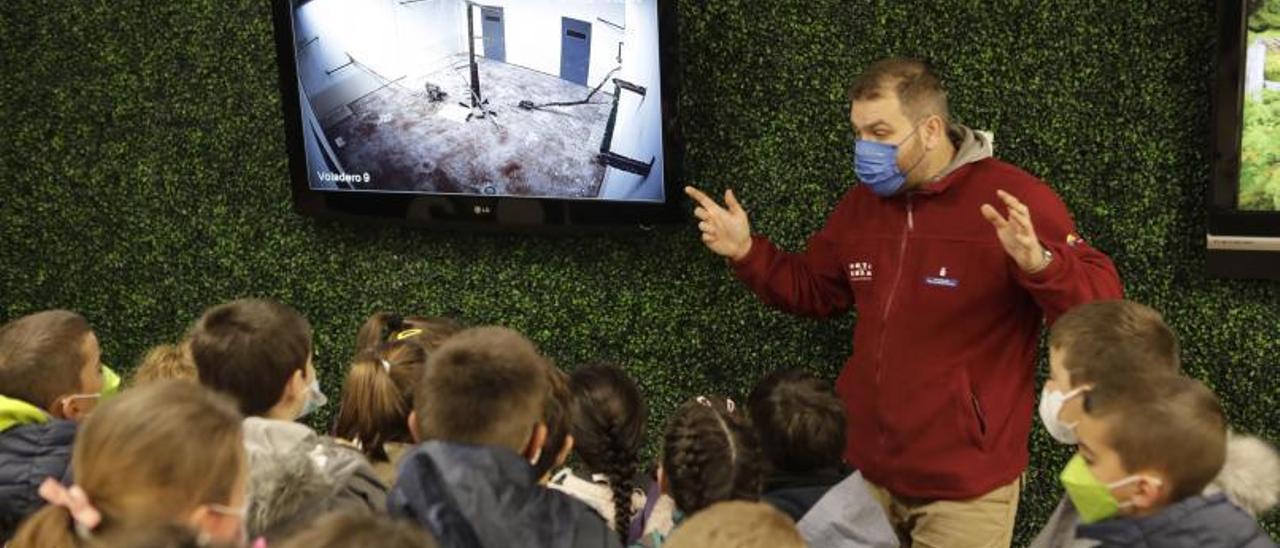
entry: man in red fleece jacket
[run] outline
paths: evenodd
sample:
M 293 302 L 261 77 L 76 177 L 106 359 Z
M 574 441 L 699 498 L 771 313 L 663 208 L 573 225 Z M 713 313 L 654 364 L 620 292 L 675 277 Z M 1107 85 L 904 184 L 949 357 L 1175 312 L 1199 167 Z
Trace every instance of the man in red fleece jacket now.
M 846 193 L 822 228 L 799 254 L 782 252 L 763 236 L 752 236 L 746 212 L 730 190 L 723 206 L 691 187 L 703 242 L 714 252 L 731 260 L 736 276 L 769 305 L 794 314 L 826 318 L 856 307 L 853 352 L 836 382 L 848 415 L 846 459 L 868 479 L 906 546 L 1009 546 L 1032 422 L 1034 367 L 1040 329 L 1070 308 L 1090 300 L 1120 298 L 1123 290 L 1111 260 L 1081 240 L 1062 201 L 1045 183 L 1018 168 L 992 157 L 990 136 L 950 122 L 945 92 L 938 78 L 921 61 L 892 57 L 869 66 L 850 88 L 851 120 L 856 134 L 855 167 L 860 183 Z

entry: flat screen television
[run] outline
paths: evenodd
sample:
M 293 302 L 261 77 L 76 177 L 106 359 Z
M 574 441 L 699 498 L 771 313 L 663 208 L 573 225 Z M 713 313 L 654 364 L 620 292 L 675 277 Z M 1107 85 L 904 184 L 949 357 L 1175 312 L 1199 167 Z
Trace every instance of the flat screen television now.
M 294 209 L 305 215 L 330 218 L 387 220 L 429 225 L 474 227 L 642 226 L 686 220 L 679 198 L 680 148 L 676 109 L 677 84 L 674 1 L 644 0 L 273 0 L 273 11 Z
M 1213 87 L 1212 146 L 1213 170 L 1209 200 L 1207 268 L 1210 274 L 1218 277 L 1280 279 L 1280 0 L 1218 0 L 1218 63 Z

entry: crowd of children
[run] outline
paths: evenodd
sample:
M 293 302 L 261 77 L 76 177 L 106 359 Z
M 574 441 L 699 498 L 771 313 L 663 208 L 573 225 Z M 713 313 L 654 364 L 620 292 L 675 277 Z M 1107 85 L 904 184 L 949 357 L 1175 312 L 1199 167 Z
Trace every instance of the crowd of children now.
M 327 403 L 314 366 L 311 324 L 296 310 L 280 302 L 247 298 L 211 307 L 196 321 L 182 341 L 153 348 L 139 365 L 128 388 L 113 395 L 96 336 L 84 316 L 60 309 L 35 313 L 0 325 L 0 542 L 12 548 L 221 546 L 234 547 L 388 546 L 393 547 L 891 547 L 911 544 L 902 525 L 915 518 L 911 506 L 881 496 L 841 459 L 847 433 L 845 409 L 828 382 L 801 370 L 778 371 L 762 378 L 745 400 L 713 394 L 691 395 L 669 416 L 663 433 L 647 435 L 648 406 L 639 386 L 619 364 L 597 363 L 562 371 L 521 333 L 501 327 L 465 327 L 452 319 L 377 313 L 360 326 L 331 429 L 322 434 L 297 421 Z M 1077 449 L 1060 473 L 1061 502 L 1032 545 L 1036 547 L 1137 546 L 1275 547 L 1255 518 L 1275 506 L 1280 493 L 1280 456 L 1263 440 L 1230 432 L 1223 408 L 1209 387 L 1181 373 L 1178 339 L 1157 311 L 1130 301 L 1101 301 L 1079 306 L 1055 321 L 1049 334 L 1049 376 L 1039 400 L 1039 416 L 1052 438 Z M 659 457 L 646 461 L 642 451 L 652 443 Z

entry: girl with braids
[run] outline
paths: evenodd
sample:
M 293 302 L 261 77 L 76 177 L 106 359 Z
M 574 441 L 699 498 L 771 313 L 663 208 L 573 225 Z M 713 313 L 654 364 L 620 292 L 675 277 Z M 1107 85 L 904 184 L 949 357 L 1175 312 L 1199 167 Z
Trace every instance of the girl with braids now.
M 244 542 L 247 468 L 241 415 L 231 400 L 193 382 L 168 380 L 129 390 L 100 406 L 79 429 L 71 462 L 74 485 L 65 485 L 50 477 L 40 486 L 39 494 L 48 504 L 22 524 L 10 546 L 14 548 L 71 548 L 101 545 L 97 542 L 132 528 L 175 524 L 190 529 L 202 542 Z
M 584 466 L 581 470 L 563 469 L 554 476 L 549 487 L 565 492 L 583 501 L 603 517 L 611 529 L 617 532 L 624 545 L 633 539 L 628 538 L 632 517 L 645 506 L 645 497 L 642 490 L 639 452 L 644 443 L 646 407 L 635 382 L 619 366 L 600 364 L 579 368 L 569 376 L 569 391 L 571 395 L 570 430 L 574 451 Z
M 675 523 L 677 527 L 684 516 L 690 516 L 718 502 L 733 500 L 757 501 L 760 497 L 763 483 L 764 463 L 757 435 L 744 413 L 733 400 L 716 396 L 698 396 L 679 407 L 668 424 L 664 440 L 662 462 L 658 472 L 660 488 L 674 499 L 676 507 Z M 660 547 L 665 540 L 665 535 L 656 532 L 644 535 L 639 546 Z
M 449 337 L 461 331 L 465 327 L 459 321 L 446 317 L 402 316 L 393 312 L 377 312 L 366 319 L 357 332 L 356 345 L 356 354 L 377 348 L 385 343 L 408 339 L 416 342 L 428 351 L 434 351 Z
M 394 485 L 396 465 L 400 457 L 413 443 L 409 427 L 409 415 L 413 408 L 414 388 L 426 365 L 428 352 L 411 337 L 382 344 L 357 355 L 344 381 L 341 398 L 341 405 L 335 420 L 332 434 L 335 439 L 354 447 L 367 457 L 377 477 L 385 485 Z

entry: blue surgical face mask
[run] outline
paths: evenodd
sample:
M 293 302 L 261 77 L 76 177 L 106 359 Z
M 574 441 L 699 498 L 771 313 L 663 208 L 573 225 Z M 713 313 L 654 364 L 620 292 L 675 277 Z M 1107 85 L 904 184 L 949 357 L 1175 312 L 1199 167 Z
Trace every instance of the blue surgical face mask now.
M 854 143 L 854 162 L 855 172 L 862 184 L 867 185 L 873 193 L 881 197 L 889 197 L 899 192 L 906 183 L 906 173 L 914 169 L 924 158 L 924 154 L 904 173 L 898 166 L 898 156 L 900 145 L 910 139 L 918 129 L 918 125 L 898 145 L 858 139 Z
M 307 397 L 302 410 L 298 417 L 300 419 L 309 415 L 327 403 L 327 396 L 322 392 L 317 375 L 317 379 L 316 377 L 309 386 Z

